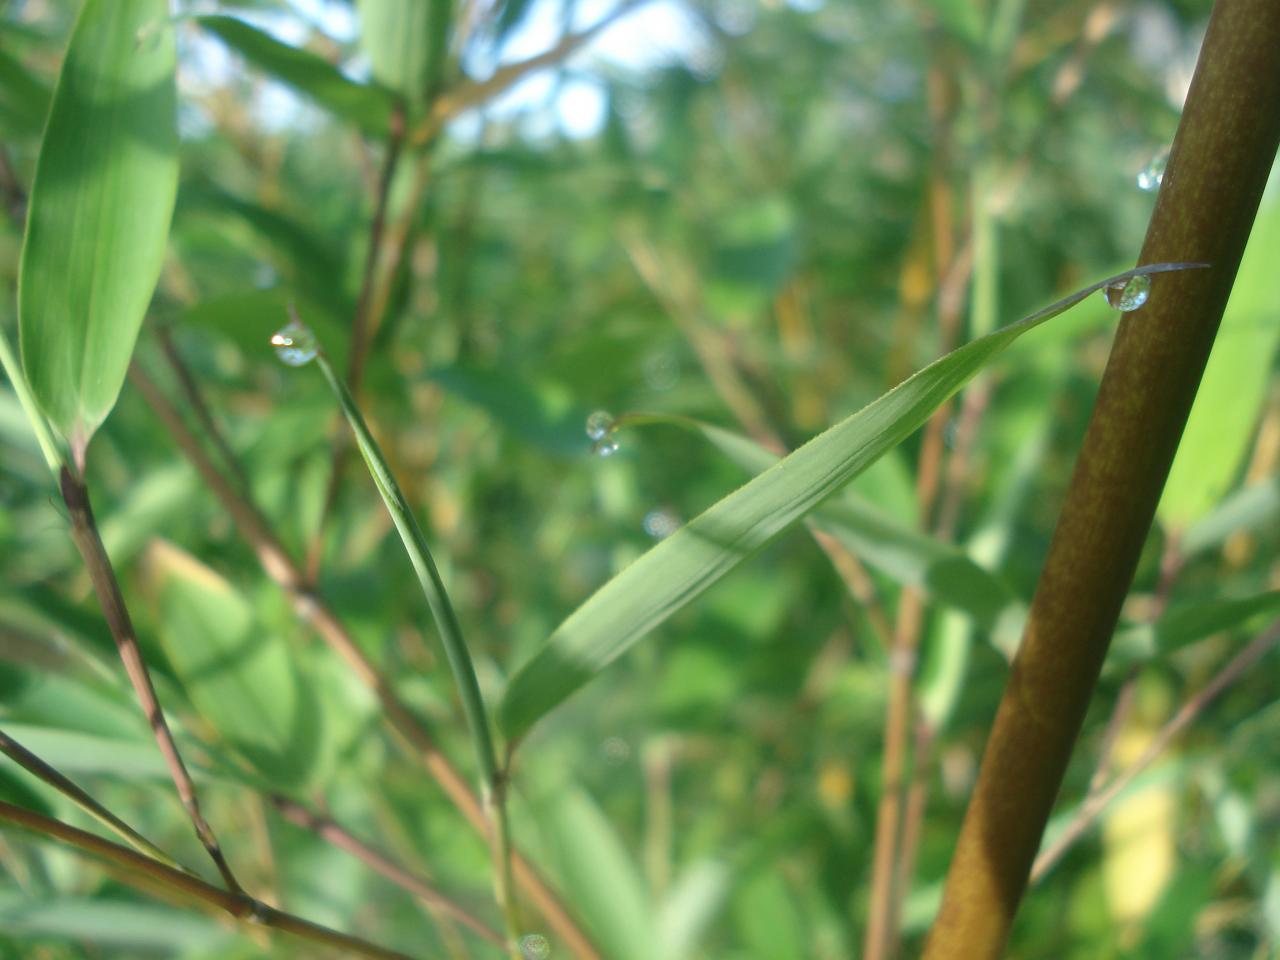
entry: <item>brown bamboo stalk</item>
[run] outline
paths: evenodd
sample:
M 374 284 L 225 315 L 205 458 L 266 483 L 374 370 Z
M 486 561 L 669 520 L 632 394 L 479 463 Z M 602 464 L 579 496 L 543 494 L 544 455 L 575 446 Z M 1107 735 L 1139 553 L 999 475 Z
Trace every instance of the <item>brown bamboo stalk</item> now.
M 166 894 L 169 899 L 190 898 L 222 911 L 243 922 L 253 923 L 291 933 L 310 942 L 341 951 L 344 955 L 374 958 L 378 960 L 411 960 L 406 954 L 384 948 L 363 939 L 336 931 L 273 908 L 250 897 L 241 890 L 227 891 L 208 883 L 192 874 L 168 866 L 121 845 L 52 818 L 0 801 L 0 820 L 58 840 L 81 851 L 104 860 L 150 891 Z
M 1207 262 L 1212 268 L 1159 276 L 1148 304 L 1122 321 L 1032 607 L 1025 634 L 995 721 L 948 876 L 942 907 L 925 950 L 926 960 L 981 960 L 1001 953 L 1097 678 L 1234 279 L 1280 138 L 1280 69 L 1280 6 L 1272 0 L 1220 0 L 1215 6 L 1139 263 L 1162 261 Z

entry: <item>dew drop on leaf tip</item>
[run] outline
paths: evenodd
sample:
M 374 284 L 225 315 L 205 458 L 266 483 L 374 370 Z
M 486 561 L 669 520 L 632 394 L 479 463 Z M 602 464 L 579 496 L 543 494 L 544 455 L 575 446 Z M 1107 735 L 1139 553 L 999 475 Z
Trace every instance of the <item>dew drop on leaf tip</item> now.
M 297 367 L 302 366 L 314 360 L 318 352 L 318 346 L 314 333 L 304 324 L 295 318 L 271 336 L 271 343 L 275 350 L 278 358 L 287 365 Z
M 1151 286 L 1151 276 L 1143 274 L 1130 277 L 1107 285 L 1103 291 L 1109 305 L 1122 312 L 1130 312 L 1138 309 L 1146 303 L 1149 297 Z
M 593 442 L 592 453 L 597 456 L 603 458 L 609 457 L 616 453 L 619 449 L 619 445 L 616 439 L 607 435 Z
M 1136 180 L 1138 187 L 1145 192 L 1154 192 L 1161 186 L 1169 157 L 1169 147 L 1161 149 L 1138 174 Z
M 540 934 L 529 934 L 522 937 L 520 941 L 520 952 L 523 960 L 548 960 L 551 956 L 551 947 L 547 938 Z
M 587 436 L 594 441 L 604 440 L 614 429 L 614 419 L 609 413 L 603 410 L 597 410 L 588 416 L 585 428 Z

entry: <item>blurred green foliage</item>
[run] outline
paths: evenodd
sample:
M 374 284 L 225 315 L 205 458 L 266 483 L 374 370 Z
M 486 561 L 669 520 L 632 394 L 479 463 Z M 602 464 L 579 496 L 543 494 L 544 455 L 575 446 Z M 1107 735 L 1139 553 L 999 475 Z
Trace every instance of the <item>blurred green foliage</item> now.
M 679 417 L 794 448 L 948 350 L 1133 262 L 1154 199 L 1133 178 L 1171 137 L 1209 4 L 930 0 L 892 6 L 852 0 L 656 0 L 507 95 L 450 118 L 431 145 L 406 143 L 389 187 L 380 308 L 360 400 L 423 525 L 466 631 L 489 703 L 570 612 L 661 536 L 743 484 L 742 464 Z M 413 124 L 454 92 L 608 12 L 551 0 L 470 5 L 267 1 L 220 6 L 230 20 L 176 20 L 182 146 L 179 194 L 164 273 L 136 357 L 179 398 L 155 333 L 167 329 L 236 456 L 248 491 L 292 553 L 304 557 L 323 524 L 318 589 L 458 764 L 474 774 L 454 691 L 416 583 L 374 490 L 351 458 L 327 510 L 338 417 L 320 375 L 279 365 L 267 343 L 294 301 L 342 370 L 361 286 L 389 120 L 406 90 Z M 516 753 L 511 804 L 517 843 L 542 867 L 609 958 L 842 958 L 862 955 L 882 759 L 889 660 L 871 617 L 806 530 L 798 526 L 670 620 L 534 729 Z M 230 859 L 247 887 L 295 912 L 421 956 L 498 956 L 341 852 L 275 815 L 267 789 L 325 802 L 335 817 L 495 922 L 486 847 L 380 724 L 376 701 L 302 624 L 137 391 L 128 384 L 88 456 L 89 488 L 161 693 Z M 930 563 L 964 572 L 925 609 L 917 693 L 934 735 L 921 764 L 928 803 L 901 915 L 908 955 L 927 932 L 978 759 L 1091 404 L 1115 316 L 1098 296 L 1020 340 L 945 414 L 942 495 L 923 521 L 916 494 L 928 443 L 916 434 L 853 485 L 850 546 L 890 621 L 905 583 L 929 583 Z M 1117 700 L 1134 670 L 1156 691 L 1120 726 L 1138 743 L 1274 615 L 1280 582 L 1280 383 L 1276 375 L 1280 195 L 1265 201 L 1191 430 L 1125 612 L 1126 623 L 1062 793 L 1063 819 L 1087 792 Z M 1280 948 L 1280 717 L 1272 656 L 1218 701 L 1127 799 L 1168 797 L 1159 840 L 1177 851 L 1170 871 L 1133 873 L 1122 910 L 1113 879 L 1123 851 L 1114 831 L 1093 830 L 1027 898 L 1009 950 L 1012 957 L 1265 957 Z M 30 431 L 10 390 L 0 391 L 0 724 L 186 865 L 204 864 L 117 662 Z M 7 830 L 0 839 L 0 957 L 310 957 L 309 947 L 242 936 L 199 913 L 155 902 L 62 848 Z M 4 129 L 0 265 L 10 295 L 0 320 L 12 338 L 24 204 L 75 2 L 10 2 L 0 22 L 0 121 Z M 0 797 L 88 826 L 66 800 L 5 761 Z M 657 416 L 620 431 L 615 455 L 594 458 L 582 425 L 594 409 Z M 402 22 L 433 32 L 425 48 L 378 60 Z M 180 584 L 156 578 L 155 541 L 187 553 Z M 360 16 L 383 18 L 361 42 Z

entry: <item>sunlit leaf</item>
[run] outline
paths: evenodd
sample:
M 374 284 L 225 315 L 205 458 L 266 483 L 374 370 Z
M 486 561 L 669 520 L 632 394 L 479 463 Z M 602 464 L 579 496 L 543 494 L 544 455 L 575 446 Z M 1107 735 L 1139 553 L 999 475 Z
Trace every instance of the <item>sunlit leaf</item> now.
M 178 169 L 174 78 L 174 37 L 165 0 L 88 0 L 81 10 L 55 92 L 32 191 L 22 259 L 19 300 L 21 342 L 24 369 L 34 395 L 53 425 L 77 446 L 83 446 L 114 405 L 128 366 L 136 337 L 160 271 L 176 190 Z

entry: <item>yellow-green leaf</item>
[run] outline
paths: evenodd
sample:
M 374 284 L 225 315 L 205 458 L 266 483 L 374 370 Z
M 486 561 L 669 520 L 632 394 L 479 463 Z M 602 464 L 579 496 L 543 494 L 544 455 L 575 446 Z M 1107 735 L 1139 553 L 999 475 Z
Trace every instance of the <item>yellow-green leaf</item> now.
M 49 420 L 79 449 L 113 408 L 125 375 L 140 326 L 160 272 L 176 191 L 178 170 L 174 73 L 174 37 L 165 0 L 87 0 L 80 12 L 55 91 L 32 190 L 20 274 L 19 309 L 23 364 L 32 392 Z

